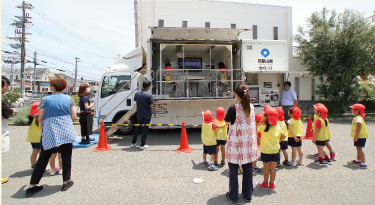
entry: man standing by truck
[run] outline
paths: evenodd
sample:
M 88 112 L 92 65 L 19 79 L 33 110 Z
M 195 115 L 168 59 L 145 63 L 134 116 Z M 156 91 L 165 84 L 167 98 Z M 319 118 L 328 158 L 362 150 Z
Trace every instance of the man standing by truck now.
M 136 101 L 137 109 L 137 124 L 149 124 L 151 120 L 152 113 L 154 109 L 154 101 L 152 96 L 150 92 L 147 91 L 150 89 L 151 82 L 147 80 L 146 79 L 143 83 L 143 89 L 135 93 L 134 101 Z M 142 136 L 141 142 L 140 149 L 144 149 L 148 147 L 148 145 L 146 145 L 146 140 L 148 132 L 148 126 L 142 126 Z M 135 130 L 133 134 L 133 139 L 131 145 L 131 147 L 135 147 L 138 135 L 141 129 L 140 125 Z
M 289 109 L 297 105 L 298 102 L 296 93 L 291 88 L 291 84 L 289 81 L 285 81 L 287 82 L 284 82 L 284 90 L 282 91 L 281 104 L 282 108 L 284 111 L 284 115 L 285 121 L 288 121 L 290 118 L 288 114 Z

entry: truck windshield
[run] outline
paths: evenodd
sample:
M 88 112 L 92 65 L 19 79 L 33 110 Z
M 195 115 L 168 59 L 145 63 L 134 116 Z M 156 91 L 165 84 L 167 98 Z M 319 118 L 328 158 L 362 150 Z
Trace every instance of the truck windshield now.
M 101 98 L 104 98 L 114 94 L 120 89 L 122 90 L 120 92 L 129 90 L 131 89 L 131 85 L 130 81 L 124 88 L 123 86 L 131 79 L 131 76 L 129 75 L 124 75 L 120 76 L 106 76 L 103 80 L 101 88 Z M 122 86 L 123 88 L 121 89 Z

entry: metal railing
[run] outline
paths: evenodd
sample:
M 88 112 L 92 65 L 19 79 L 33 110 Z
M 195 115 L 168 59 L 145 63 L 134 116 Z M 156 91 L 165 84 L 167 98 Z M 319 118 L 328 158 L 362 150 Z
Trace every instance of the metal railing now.
M 370 23 L 371 23 L 375 22 L 375 15 L 373 15 L 364 19 L 369 22 Z
M 231 70 L 227 69 L 199 69 L 195 70 L 181 69 L 161 69 L 157 71 L 156 95 L 157 99 L 169 98 L 176 99 L 185 99 L 197 97 L 212 98 L 233 98 L 232 94 L 234 83 L 244 81 L 244 73 L 242 69 L 235 69 Z M 236 73 L 238 73 L 239 79 L 236 79 Z M 191 91 L 193 87 L 195 90 Z

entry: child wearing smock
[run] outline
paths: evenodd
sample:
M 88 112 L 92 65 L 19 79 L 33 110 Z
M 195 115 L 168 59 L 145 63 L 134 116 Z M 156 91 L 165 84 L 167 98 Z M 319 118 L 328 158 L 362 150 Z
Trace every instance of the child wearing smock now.
M 206 110 L 205 112 L 202 111 L 203 120 L 202 124 L 202 128 L 201 137 L 203 145 L 203 159 L 202 166 L 210 165 L 208 167 L 209 172 L 210 171 L 216 171 L 218 168 L 212 163 L 214 163 L 214 159 L 216 152 L 216 145 L 217 143 L 215 135 L 215 127 L 214 120 L 212 116 L 212 112 L 210 110 Z M 206 156 L 207 154 L 211 155 L 211 161 L 209 162 L 206 161 Z
M 297 163 L 301 165 L 304 165 L 303 160 L 303 152 L 301 146 L 302 146 L 302 142 L 303 128 L 301 118 L 301 110 L 296 106 L 292 107 L 294 108 L 289 109 L 288 114 L 291 118 L 288 122 L 289 131 L 288 134 L 288 145 L 291 146 L 292 150 L 292 159 L 290 163 L 292 166 L 296 166 L 296 162 Z M 297 150 L 299 156 L 299 160 L 296 161 Z
M 288 149 L 288 132 L 287 127 L 285 121 L 284 114 L 284 110 L 281 108 L 275 108 L 278 112 L 278 124 L 280 127 L 282 131 L 286 136 L 284 140 L 280 142 L 280 147 L 284 157 L 283 165 L 290 166 L 290 164 L 288 160 L 288 154 L 286 150 Z M 280 164 L 280 160 L 279 163 L 277 164 Z M 281 156 L 281 153 L 280 154 Z
M 332 137 L 330 130 L 329 121 L 327 116 L 327 131 L 328 139 L 325 144 L 325 145 L 329 151 L 330 155 L 330 160 L 332 161 L 336 161 L 337 153 L 333 151 L 332 147 L 331 147 L 330 143 L 329 143 Z M 325 105 L 321 103 L 317 103 L 316 106 L 320 106 L 323 105 L 323 106 Z M 319 117 L 314 114 L 314 121 Z M 315 154 L 313 155 L 317 157 L 318 157 L 318 153 L 317 153 Z
M 363 117 L 365 117 L 365 106 L 361 104 L 355 104 L 349 107 L 353 108 L 352 109 L 352 112 L 355 116 L 352 122 L 351 131 L 350 136 L 353 138 L 354 144 L 357 150 L 357 159 L 353 160 L 349 162 L 355 164 L 354 167 L 359 168 L 367 168 L 367 166 L 365 162 L 365 156 L 363 150 L 365 146 L 366 142 L 366 140 L 369 136 L 367 130 Z
M 217 166 L 218 166 L 218 157 L 219 147 L 222 155 L 221 166 L 224 166 L 225 164 L 225 146 L 227 142 L 227 136 L 228 138 L 227 131 L 227 126 L 223 127 L 221 127 L 216 129 L 215 132 L 215 134 L 217 142 L 216 149 L 215 160 L 214 165 Z M 224 121 L 225 113 L 225 109 L 222 107 L 218 107 L 216 110 L 216 120 L 215 118 L 214 124 L 218 125 L 219 126 L 224 125 L 227 123 Z
M 318 118 L 314 118 L 315 122 L 314 123 L 313 133 L 314 137 L 313 138 L 312 143 L 316 144 L 316 146 L 318 150 L 318 155 L 319 159 L 314 161 L 314 163 L 320 166 L 324 166 L 327 164 L 332 164 L 327 152 L 324 148 L 328 139 L 328 133 L 329 129 L 328 125 L 327 118 L 328 109 L 322 104 L 318 105 L 314 105 L 314 109 L 315 115 Z M 323 163 L 323 157 L 327 162 L 328 163 Z
M 277 121 L 278 117 L 278 111 L 273 108 L 269 108 L 264 112 L 264 116 L 262 122 L 264 119 L 266 126 L 262 125 L 258 127 L 258 132 L 262 133 L 261 143 L 260 141 L 261 160 L 263 161 L 263 171 L 264 179 L 262 183 L 257 183 L 256 185 L 261 188 L 270 190 L 274 190 L 276 186 L 274 182 L 275 182 L 276 172 L 276 167 L 277 163 L 280 159 L 280 153 L 279 155 L 280 146 L 280 142 L 286 137 L 282 130 Z M 269 170 L 271 172 L 269 177 Z M 270 180 L 268 184 L 268 177 Z
M 31 106 L 31 110 L 29 116 L 29 121 L 27 124 L 29 127 L 28 134 L 26 142 L 30 142 L 32 147 L 33 151 L 30 158 L 31 164 L 31 169 L 34 169 L 35 165 L 37 161 L 37 157 L 40 152 L 41 147 L 40 143 L 42 132 L 41 125 L 38 121 L 37 119 L 39 114 L 39 110 L 38 107 L 40 103 L 41 102 L 34 102 Z

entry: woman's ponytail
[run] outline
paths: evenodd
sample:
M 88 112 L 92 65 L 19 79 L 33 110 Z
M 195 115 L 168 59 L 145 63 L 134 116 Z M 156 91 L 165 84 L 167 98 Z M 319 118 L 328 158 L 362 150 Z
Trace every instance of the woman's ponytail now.
M 240 103 L 247 118 L 251 117 L 250 116 L 251 108 L 250 110 L 250 105 L 251 101 L 250 96 L 248 92 L 248 88 L 246 84 L 244 83 L 238 83 L 236 87 L 234 92 L 241 98 L 241 102 Z

